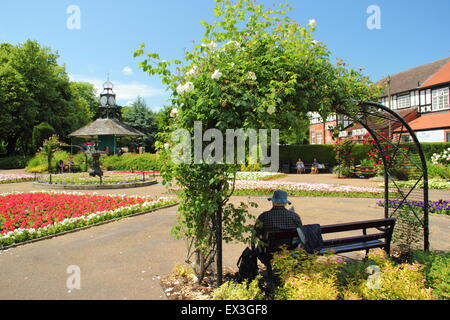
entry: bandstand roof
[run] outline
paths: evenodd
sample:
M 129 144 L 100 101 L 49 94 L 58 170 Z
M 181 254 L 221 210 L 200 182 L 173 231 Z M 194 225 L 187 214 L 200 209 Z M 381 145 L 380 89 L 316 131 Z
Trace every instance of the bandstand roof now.
M 129 137 L 140 137 L 145 136 L 145 134 L 121 122 L 116 119 L 97 119 L 97 120 L 78 130 L 70 134 L 69 133 L 69 137 L 87 137 L 106 136 Z

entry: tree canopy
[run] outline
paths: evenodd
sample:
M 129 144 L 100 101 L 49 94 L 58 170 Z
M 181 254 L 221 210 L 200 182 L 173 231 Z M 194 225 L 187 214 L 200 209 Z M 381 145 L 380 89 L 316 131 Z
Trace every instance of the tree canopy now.
M 92 89 L 89 93 L 88 85 L 70 83 L 65 67 L 58 65 L 57 60 L 59 56 L 49 48 L 42 46 L 36 41 L 29 40 L 24 43 L 14 46 L 7 43 L 0 44 L 0 114 L 0 140 L 6 145 L 7 153 L 11 155 L 17 153 L 27 154 L 33 152 L 32 145 L 32 131 L 35 126 L 41 123 L 46 122 L 54 128 L 57 134 L 63 137 L 69 133 L 88 123 L 92 118 L 93 101 L 94 97 Z
M 144 141 L 145 148 L 149 152 L 155 152 L 154 145 L 156 139 L 157 128 L 156 121 L 156 114 L 151 110 L 147 106 L 146 102 L 142 97 L 138 97 L 131 105 L 122 108 L 122 117 L 125 124 L 129 125 L 145 134 Z

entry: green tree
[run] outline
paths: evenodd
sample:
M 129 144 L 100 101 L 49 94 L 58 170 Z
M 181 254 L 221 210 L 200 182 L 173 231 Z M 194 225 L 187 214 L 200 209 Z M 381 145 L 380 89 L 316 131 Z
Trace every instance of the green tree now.
M 53 127 L 49 124 L 45 122 L 42 123 L 34 127 L 32 133 L 32 141 L 34 149 L 36 149 L 40 147 L 44 141 L 56 133 Z
M 298 119 L 305 119 L 307 113 L 315 111 L 325 118 L 332 112 L 342 108 L 349 112 L 357 111 L 357 105 L 350 103 L 347 99 L 358 99 L 365 100 L 373 96 L 374 92 L 369 79 L 342 64 L 335 65 L 330 62 L 330 53 L 323 44 L 314 40 L 315 21 L 303 27 L 285 14 L 291 9 L 285 4 L 276 9 L 267 9 L 251 0 L 216 0 L 215 14 L 217 22 L 211 23 L 202 20 L 205 31 L 200 43 L 196 44 L 192 50 L 185 53 L 184 63 L 180 60 L 163 61 L 157 53 L 148 53 L 139 66 L 151 75 L 160 75 L 162 80 L 173 93 L 171 99 L 172 106 L 177 112 L 170 120 L 170 124 L 159 136 L 163 156 L 170 157 L 170 148 L 166 149 L 162 146 L 174 145 L 170 138 L 170 132 L 182 128 L 193 134 L 194 121 L 201 121 L 204 131 L 214 128 L 224 133 L 227 129 L 250 128 L 256 129 L 287 128 L 296 125 Z M 188 255 L 196 252 L 199 280 L 203 277 L 207 269 L 215 259 L 220 261 L 220 256 L 216 257 L 222 234 L 225 241 L 251 241 L 252 229 L 246 204 L 238 206 L 228 203 L 234 189 L 233 177 L 240 166 L 223 164 L 182 164 L 170 165 L 163 169 L 162 174 L 166 181 L 174 181 L 182 187 L 178 224 L 174 229 L 175 234 L 188 240 Z M 135 56 L 145 55 L 145 45 L 136 51 Z
M 142 97 L 138 97 L 129 107 L 122 107 L 122 115 L 124 123 L 140 131 L 146 135 L 144 138 L 144 144 L 147 151 L 153 152 L 155 151 L 154 144 L 156 140 L 157 127 L 156 124 L 156 116 L 154 112 L 148 108 L 146 102 Z
M 86 116 L 90 121 L 96 114 L 98 109 L 99 103 L 98 97 L 94 85 L 90 83 L 84 82 L 71 82 L 70 85 L 73 91 L 73 95 L 75 99 L 81 100 L 80 103 L 88 106 L 88 110 Z
M 5 141 L 8 155 L 18 153 L 27 154 L 32 152 L 32 131 L 35 126 L 43 122 L 50 124 L 59 135 L 63 137 L 88 122 L 92 116 L 89 110 L 88 102 L 81 99 L 74 87 L 70 85 L 68 76 L 64 66 L 58 65 L 57 61 L 59 57 L 57 53 L 53 53 L 50 48 L 41 46 L 38 42 L 29 40 L 16 46 L 6 43 L 0 44 L 0 112 L 2 116 L 0 120 L 0 140 Z

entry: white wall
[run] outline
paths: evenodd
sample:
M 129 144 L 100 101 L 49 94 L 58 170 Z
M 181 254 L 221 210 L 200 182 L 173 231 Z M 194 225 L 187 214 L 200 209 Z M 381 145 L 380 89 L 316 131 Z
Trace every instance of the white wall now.
M 445 137 L 444 130 L 435 130 L 433 131 L 426 131 L 416 132 L 416 135 L 419 140 L 419 142 L 423 143 L 432 142 L 445 142 Z

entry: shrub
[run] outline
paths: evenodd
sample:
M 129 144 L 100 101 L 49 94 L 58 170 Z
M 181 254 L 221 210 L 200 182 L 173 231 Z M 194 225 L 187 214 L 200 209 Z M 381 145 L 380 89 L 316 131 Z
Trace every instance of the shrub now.
M 426 280 L 426 284 L 434 289 L 433 292 L 438 299 L 449 300 L 450 298 L 450 253 L 426 252 L 417 250 L 412 253 L 412 260 L 418 262 L 424 266 L 424 273 Z
M 261 166 L 260 164 L 243 164 L 245 165 L 241 165 L 240 171 L 245 172 L 260 172 L 262 167 Z
M 21 169 L 25 168 L 30 158 L 28 157 L 19 156 L 15 156 L 13 157 L 0 158 L 0 170 Z
M 294 276 L 285 280 L 283 285 L 276 291 L 276 299 L 281 300 L 337 300 L 339 295 L 339 294 L 335 279 L 323 275 L 319 273 L 311 276 L 304 275 Z
M 412 264 L 405 263 L 397 264 L 390 260 L 383 250 L 379 249 L 370 252 L 367 260 L 350 263 L 346 263 L 332 256 L 319 257 L 312 255 L 308 255 L 303 251 L 284 251 L 275 255 L 273 262 L 274 269 L 279 275 L 281 283 L 276 292 L 276 299 L 284 299 L 305 300 L 309 299 L 318 300 L 334 300 L 338 299 L 353 300 L 429 300 L 433 299 L 432 289 L 426 287 L 424 271 L 427 268 L 416 263 Z M 448 269 L 436 268 L 439 280 L 447 277 Z M 442 260 L 437 265 L 448 266 L 448 261 Z
M 102 166 L 108 170 L 129 171 L 160 171 L 162 165 L 160 160 L 159 155 L 155 154 L 126 154 L 119 156 L 113 156 L 102 158 L 101 162 Z
M 361 281 L 359 285 L 350 288 L 345 291 L 345 296 L 354 298 L 359 297 L 365 300 L 433 300 L 432 289 L 425 288 L 425 278 L 422 273 L 423 267 L 417 264 L 406 264 L 394 265 L 388 258 L 385 252 L 381 250 L 374 250 L 368 256 L 369 260 L 372 260 L 379 269 L 374 286 L 368 285 L 367 281 Z
M 32 133 L 32 141 L 33 147 L 35 151 L 41 146 L 42 146 L 43 142 L 57 132 L 55 130 L 50 124 L 46 123 L 48 122 L 44 122 L 34 127 Z
M 43 154 L 38 153 L 35 157 L 29 159 L 28 163 L 26 167 L 26 171 L 30 172 L 43 173 L 49 170 L 48 169 L 47 159 Z M 56 151 L 52 159 L 52 167 L 56 167 L 57 163 L 62 160 L 66 163 L 68 163 L 70 155 L 67 151 Z M 83 152 L 73 156 L 73 162 L 77 165 L 83 170 L 85 169 L 85 155 Z M 92 158 L 88 155 L 88 166 L 92 165 Z
M 249 283 L 246 281 L 242 283 L 237 283 L 229 281 L 225 283 L 214 291 L 212 295 L 212 300 L 261 300 L 265 297 L 263 293 L 259 287 L 259 281 L 260 277 L 257 277 L 256 279 Z
M 437 164 L 427 163 L 428 173 L 429 175 L 429 179 L 450 179 L 450 166 L 448 165 Z
M 448 143 L 421 143 L 421 146 L 424 153 L 426 159 L 430 160 L 432 158 L 433 154 L 438 154 L 443 153 L 446 149 L 450 148 L 450 142 L 446 142 Z M 410 143 L 406 143 L 405 146 L 409 146 L 413 144 Z

